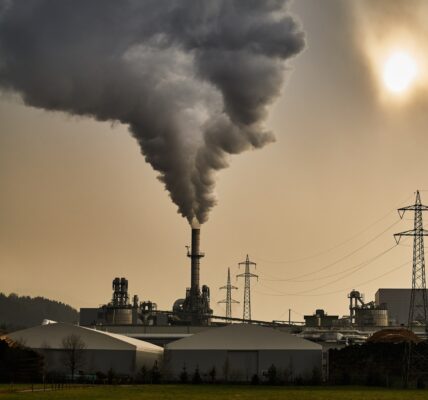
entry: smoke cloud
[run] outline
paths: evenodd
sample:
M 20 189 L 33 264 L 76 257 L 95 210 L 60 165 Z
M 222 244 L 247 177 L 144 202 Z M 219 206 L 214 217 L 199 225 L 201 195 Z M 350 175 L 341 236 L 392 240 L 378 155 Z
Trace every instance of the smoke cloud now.
M 139 144 L 146 160 L 155 169 L 181 214 L 190 221 L 206 222 L 210 210 L 215 204 L 215 172 L 228 166 L 228 155 L 237 154 L 252 148 L 260 148 L 275 139 L 264 127 L 268 107 L 279 94 L 285 76 L 285 60 L 299 53 L 304 46 L 304 36 L 298 24 L 287 12 L 287 0 L 177 0 L 171 1 L 149 0 L 0 0 L 0 85 L 2 89 L 19 93 L 26 104 L 48 110 L 62 111 L 74 115 L 89 116 L 101 121 L 118 121 L 126 125 Z

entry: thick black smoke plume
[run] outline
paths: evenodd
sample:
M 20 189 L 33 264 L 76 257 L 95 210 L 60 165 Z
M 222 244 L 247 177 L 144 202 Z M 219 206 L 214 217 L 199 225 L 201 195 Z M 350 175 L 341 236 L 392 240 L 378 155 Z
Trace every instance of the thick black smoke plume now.
M 284 61 L 298 53 L 304 46 L 303 33 L 286 9 L 287 0 L 170 0 L 0 0 L 0 87 L 20 93 L 25 103 L 36 107 L 92 117 L 101 121 L 118 121 L 127 125 L 139 143 L 145 158 L 156 171 L 182 215 L 191 221 L 205 222 L 214 203 L 215 171 L 226 167 L 228 154 L 237 154 L 249 148 L 258 148 L 273 140 L 273 135 L 263 127 L 267 108 L 278 95 L 284 79 Z

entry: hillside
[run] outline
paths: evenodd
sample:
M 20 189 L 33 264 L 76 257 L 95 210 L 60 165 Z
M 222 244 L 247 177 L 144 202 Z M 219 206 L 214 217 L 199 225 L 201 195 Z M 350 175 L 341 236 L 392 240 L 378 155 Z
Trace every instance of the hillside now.
M 41 297 L 32 298 L 27 296 L 19 296 L 13 293 L 8 296 L 0 292 L 0 330 L 11 331 L 40 324 L 44 319 L 48 319 L 57 321 L 74 323 L 78 322 L 79 316 L 79 312 L 70 306 L 60 302 L 51 300 Z

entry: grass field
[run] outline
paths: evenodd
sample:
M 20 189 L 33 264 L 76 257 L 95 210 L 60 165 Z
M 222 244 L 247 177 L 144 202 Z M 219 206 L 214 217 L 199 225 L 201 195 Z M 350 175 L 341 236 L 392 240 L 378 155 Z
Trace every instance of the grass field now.
M 303 387 L 299 388 L 279 387 L 245 386 L 207 385 L 143 385 L 139 386 L 102 386 L 78 388 L 72 388 L 55 391 L 37 392 L 6 392 L 7 388 L 0 385 L 0 399 L 28 400 L 51 399 L 72 400 L 76 399 L 81 400 L 107 400 L 111 399 L 130 400 L 184 400 L 201 399 L 212 400 L 216 399 L 269 400 L 279 399 L 288 400 L 397 400 L 407 399 L 411 400 L 428 399 L 428 390 L 394 390 L 374 388 L 313 388 Z

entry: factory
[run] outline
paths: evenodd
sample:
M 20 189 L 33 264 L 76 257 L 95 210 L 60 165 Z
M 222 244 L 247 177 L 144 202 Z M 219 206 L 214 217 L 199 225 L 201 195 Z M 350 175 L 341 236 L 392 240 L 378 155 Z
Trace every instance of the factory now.
M 226 326 L 240 326 L 226 319 L 222 321 L 220 317 L 209 314 L 211 318 L 207 319 L 200 318 L 194 319 L 182 318 L 174 312 L 174 308 L 170 311 L 158 311 L 155 302 L 145 302 L 139 303 L 134 295 L 132 304 L 128 304 L 128 281 L 124 278 L 114 278 L 113 283 L 113 294 L 111 302 L 97 309 L 81 309 L 81 317 L 80 324 L 97 330 L 113 332 L 164 347 L 168 352 L 168 360 L 173 359 L 181 360 L 171 364 L 171 368 L 177 377 L 177 365 L 182 362 L 184 355 L 194 353 L 176 353 L 181 356 L 169 357 L 177 343 L 188 343 L 189 352 L 194 343 L 189 339 L 210 332 L 215 336 Z M 254 326 L 258 328 L 269 328 L 283 334 L 291 334 L 302 339 L 321 345 L 324 359 L 331 348 L 342 348 L 352 344 L 363 344 L 374 333 L 385 328 L 397 326 L 397 318 L 390 318 L 387 302 L 378 303 L 379 300 L 366 302 L 362 293 L 357 290 L 352 290 L 347 296 L 349 307 L 349 314 L 342 317 L 335 315 L 330 315 L 322 309 L 318 309 L 311 315 L 305 315 L 303 324 L 275 321 L 245 321 L 238 318 L 232 319 L 235 323 L 247 322 L 246 326 Z M 222 351 L 235 351 L 225 335 L 225 346 L 230 348 Z M 418 335 L 423 336 L 423 329 L 415 329 Z M 384 289 L 379 289 L 378 293 L 383 293 Z M 126 318 L 121 317 L 126 314 Z M 323 365 L 325 371 L 325 361 Z
M 127 278 L 115 278 L 112 285 L 113 289 L 113 294 L 111 302 L 99 308 L 80 308 L 80 326 L 128 325 L 161 326 L 209 326 L 211 322 L 212 310 L 210 306 L 210 288 L 205 285 L 200 286 L 200 259 L 205 256 L 200 250 L 200 228 L 191 228 L 191 244 L 186 256 L 190 258 L 191 274 L 190 287 L 186 289 L 185 297 L 175 301 L 170 311 L 157 310 L 157 304 L 151 301 L 140 302 L 137 295 L 133 295 L 132 304 L 129 299 Z
M 390 324 L 388 318 L 388 311 L 385 304 L 377 305 L 374 301 L 365 303 L 363 294 L 356 290 L 352 290 L 347 297 L 349 298 L 350 324 L 362 327 L 388 327 Z
M 398 326 L 407 322 L 410 293 L 410 289 L 378 289 L 375 301 L 365 301 L 364 296 L 360 291 L 354 289 L 348 294 L 349 314 L 342 317 L 330 315 L 322 309 L 318 309 L 311 315 L 305 315 L 303 326 L 289 321 L 258 321 L 235 318 L 215 316 L 210 307 L 210 292 L 208 286 L 200 284 L 200 260 L 205 256 L 200 250 L 200 228 L 191 228 L 191 245 L 186 253 L 190 261 L 190 285 L 185 292 L 185 297 L 174 301 L 170 310 L 159 310 L 154 301 L 140 301 L 137 295 L 130 297 L 127 278 L 116 277 L 112 283 L 113 294 L 110 302 L 98 308 L 81 308 L 80 313 L 80 325 L 103 331 L 108 331 L 164 347 L 169 346 L 174 342 L 186 339 L 204 332 L 220 328 L 232 322 L 238 323 L 249 322 L 273 328 L 282 332 L 294 334 L 322 345 L 325 353 L 329 348 L 339 348 L 354 343 L 363 343 L 375 332 L 384 328 Z M 229 275 L 228 287 L 232 288 Z
M 205 329 L 221 326 L 233 320 L 237 322 L 246 322 L 238 318 L 230 319 L 230 315 L 223 319 L 219 316 L 214 316 L 210 304 L 210 290 L 208 286 L 200 284 L 200 260 L 204 257 L 204 253 L 200 251 L 200 228 L 191 228 L 191 245 L 188 249 L 187 256 L 190 260 L 190 285 L 185 292 L 185 297 L 174 301 L 170 310 L 158 310 L 156 302 L 148 300 L 140 303 L 138 295 L 130 296 L 128 289 L 128 280 L 123 277 L 114 279 L 112 283 L 113 295 L 109 302 L 98 308 L 80 308 L 80 326 L 95 327 L 100 330 L 108 330 L 127 335 L 154 343 L 163 345 L 172 340 L 176 340 Z M 391 326 L 397 326 L 407 322 L 410 297 L 410 289 L 378 289 L 375 301 L 365 302 L 363 294 L 357 290 L 353 290 L 348 294 L 349 304 L 349 316 L 328 315 L 323 309 L 317 309 L 314 314 L 304 316 L 304 328 L 330 329 L 349 328 L 353 327 L 369 330 Z M 289 322 L 267 321 L 261 321 L 265 324 L 293 328 Z
M 150 369 L 156 364 L 160 366 L 170 381 L 179 380 L 185 370 L 189 375 L 197 371 L 206 378 L 215 370 L 219 379 L 248 382 L 255 376 L 266 376 L 268 369 L 273 365 L 281 372 L 292 370 L 294 378 L 307 379 L 311 371 L 318 370 L 327 373 L 328 353 L 330 349 L 338 349 L 353 344 L 362 344 L 376 332 L 385 328 L 406 324 L 408 317 L 411 289 L 378 289 L 374 301 L 366 302 L 363 293 L 354 289 L 348 294 L 349 316 L 330 315 L 323 309 L 319 308 L 311 315 L 305 315 L 303 324 L 290 321 L 258 321 L 251 319 L 250 303 L 244 304 L 244 318 L 231 318 L 230 306 L 225 317 L 214 315 L 210 305 L 210 291 L 208 286 L 200 284 L 200 262 L 204 255 L 200 250 L 200 229 L 193 227 L 191 231 L 191 244 L 186 253 L 190 261 L 190 285 L 185 291 L 185 296 L 173 302 L 170 310 L 159 310 L 155 302 L 148 300 L 140 302 L 138 295 L 130 296 L 128 280 L 124 277 L 113 278 L 111 299 L 99 308 L 80 308 L 80 326 L 58 323 L 51 323 L 8 334 L 9 339 L 20 342 L 44 355 L 49 368 L 66 373 L 64 362 L 67 338 L 74 337 L 81 341 L 85 361 L 81 367 L 83 373 L 107 372 L 112 369 L 119 374 L 134 376 L 143 368 Z M 246 257 L 245 266 L 245 294 L 250 297 L 249 277 L 258 277 L 249 271 L 250 265 L 256 265 Z M 229 270 L 226 301 L 229 307 L 232 302 Z M 425 334 L 425 326 L 412 326 L 413 331 L 422 338 Z
M 230 311 L 225 317 L 214 315 L 210 305 L 210 290 L 208 286 L 200 284 L 200 263 L 205 254 L 200 249 L 200 227 L 191 227 L 191 246 L 188 247 L 187 256 L 190 260 L 190 285 L 185 291 L 185 296 L 174 301 L 169 310 L 158 310 L 156 302 L 148 300 L 140 303 L 138 295 L 132 296 L 132 302 L 128 290 L 128 282 L 126 278 L 115 278 L 112 285 L 113 293 L 111 301 L 98 308 L 80 308 L 80 325 L 101 330 L 108 330 L 162 345 L 206 329 L 222 326 L 231 322 L 254 322 L 248 309 L 248 304 L 244 304 L 244 319 L 231 318 L 229 303 L 226 308 Z M 316 310 L 314 315 L 304 315 L 304 326 L 299 328 L 290 321 L 257 321 L 264 325 L 279 327 L 295 332 L 309 329 L 327 330 L 354 329 L 371 332 L 390 326 L 399 326 L 407 323 L 411 289 L 379 289 L 375 297 L 375 301 L 365 301 L 364 296 L 360 291 L 354 289 L 348 294 L 349 312 L 348 316 L 329 315 L 321 308 Z M 249 287 L 249 278 L 258 276 L 249 272 L 249 266 L 254 265 L 247 256 L 246 262 L 240 263 L 246 265 L 246 272 L 238 276 L 246 276 L 245 298 L 250 298 Z M 231 286 L 229 272 L 228 284 L 224 288 L 229 290 L 236 287 Z M 224 302 L 232 303 L 229 292 Z

